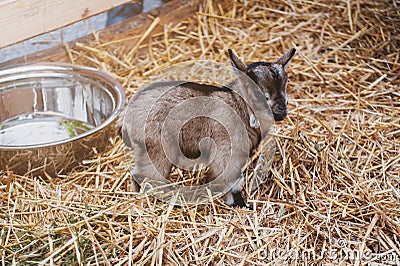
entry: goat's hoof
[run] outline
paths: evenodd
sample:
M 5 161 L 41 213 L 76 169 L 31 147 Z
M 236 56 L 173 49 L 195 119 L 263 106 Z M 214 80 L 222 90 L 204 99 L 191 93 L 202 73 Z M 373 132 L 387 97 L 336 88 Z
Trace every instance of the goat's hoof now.
M 232 192 L 233 198 L 233 203 L 229 206 L 234 207 L 241 208 L 245 208 L 249 210 L 253 210 L 252 206 L 251 205 L 246 203 L 242 196 L 240 191 L 238 192 Z
M 246 204 L 246 209 L 251 210 L 249 211 L 253 211 L 254 210 L 252 206 L 250 204 Z

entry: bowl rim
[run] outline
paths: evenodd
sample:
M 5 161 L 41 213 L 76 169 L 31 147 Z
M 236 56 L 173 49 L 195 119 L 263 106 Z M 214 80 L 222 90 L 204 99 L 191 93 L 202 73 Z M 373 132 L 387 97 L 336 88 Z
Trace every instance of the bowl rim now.
M 115 106 L 110 116 L 99 125 L 83 133 L 73 137 L 60 140 L 36 144 L 16 145 L 4 145 L 0 144 L 0 151 L 13 150 L 20 150 L 48 148 L 68 143 L 71 143 L 78 140 L 97 133 L 104 129 L 115 121 L 123 110 L 126 100 L 126 95 L 123 86 L 115 79 L 108 74 L 95 68 L 76 64 L 51 62 L 38 62 L 34 63 L 27 63 L 8 66 L 0 68 L 0 77 L 4 75 L 8 75 L 26 73 L 30 71 L 68 71 L 72 72 L 79 71 L 82 73 L 103 81 L 110 85 L 109 89 L 113 91 Z M 0 82 L 0 91 L 2 90 Z

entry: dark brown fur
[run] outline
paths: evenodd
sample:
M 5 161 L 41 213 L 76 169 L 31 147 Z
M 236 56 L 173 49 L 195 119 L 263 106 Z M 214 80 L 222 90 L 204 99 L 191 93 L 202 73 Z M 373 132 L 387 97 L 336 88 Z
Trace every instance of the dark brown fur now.
M 157 180 L 168 176 L 173 165 L 184 167 L 191 162 L 195 163 L 204 162 L 210 165 L 207 180 L 211 182 L 217 178 L 221 178 L 223 185 L 231 189 L 226 196 L 227 204 L 243 206 L 244 202 L 240 194 L 242 181 L 241 168 L 246 162 L 251 151 L 258 146 L 262 138 L 263 121 L 257 116 L 261 123 L 261 128 L 250 125 L 251 114 L 267 112 L 268 106 L 259 105 L 252 108 L 259 109 L 254 111 L 247 102 L 255 102 L 256 97 L 260 97 L 260 93 L 256 93 L 242 84 L 236 84 L 239 88 L 240 94 L 225 87 L 218 87 L 188 82 L 183 83 L 175 82 L 163 82 L 152 84 L 134 95 L 125 113 L 122 134 L 125 144 L 133 149 L 135 157 L 135 168 L 134 175 L 144 177 L 151 177 Z M 259 87 L 264 95 L 268 96 L 268 102 L 271 107 L 275 120 L 282 120 L 286 115 L 286 95 L 287 77 L 285 68 L 296 50 L 292 49 L 276 62 L 272 63 L 261 62 L 252 64 L 246 67 L 231 50 L 230 55 L 232 64 L 238 72 L 251 78 Z M 180 104 L 200 97 L 207 97 L 207 99 L 223 102 L 234 110 L 245 127 L 248 142 L 241 143 L 238 149 L 235 142 L 243 139 L 243 136 L 224 127 L 222 121 L 229 125 L 235 123 L 233 119 L 216 106 L 211 109 L 213 113 L 220 121 L 209 117 L 199 116 L 187 121 L 179 131 L 178 143 L 170 141 L 163 147 L 161 129 L 171 110 Z M 173 139 L 173 133 L 166 130 L 166 139 Z M 183 156 L 188 159 L 183 163 L 179 162 Z M 237 147 L 232 155 L 232 146 Z M 167 156 L 166 151 L 174 151 Z M 184 156 L 179 155 L 180 150 Z M 215 145 L 210 142 L 211 138 Z

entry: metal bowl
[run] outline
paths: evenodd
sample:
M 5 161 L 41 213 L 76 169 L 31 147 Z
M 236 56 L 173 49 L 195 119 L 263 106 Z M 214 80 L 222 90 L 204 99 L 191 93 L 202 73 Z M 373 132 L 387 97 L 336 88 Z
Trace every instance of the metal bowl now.
M 108 75 L 95 69 L 75 65 L 54 63 L 34 63 L 0 69 L 0 171 L 12 171 L 21 175 L 29 173 L 36 174 L 45 172 L 50 175 L 65 174 L 82 161 L 91 156 L 94 150 L 100 152 L 104 150 L 110 142 L 109 138 L 115 133 L 115 122 L 125 103 L 125 95 L 122 86 L 115 80 Z

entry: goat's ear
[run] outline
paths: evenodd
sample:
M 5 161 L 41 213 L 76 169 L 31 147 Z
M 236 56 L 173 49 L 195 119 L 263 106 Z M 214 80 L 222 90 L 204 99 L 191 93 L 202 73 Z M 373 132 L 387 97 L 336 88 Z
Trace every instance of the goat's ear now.
M 293 48 L 291 49 L 286 53 L 278 60 L 277 61 L 276 63 L 280 64 L 284 67 L 288 66 L 287 65 L 294 55 L 296 51 L 296 50 L 297 49 Z
M 231 61 L 231 63 L 234 68 L 236 68 L 245 73 L 247 72 L 247 68 L 245 64 L 239 59 L 233 51 L 234 50 L 228 49 L 229 54 Z

